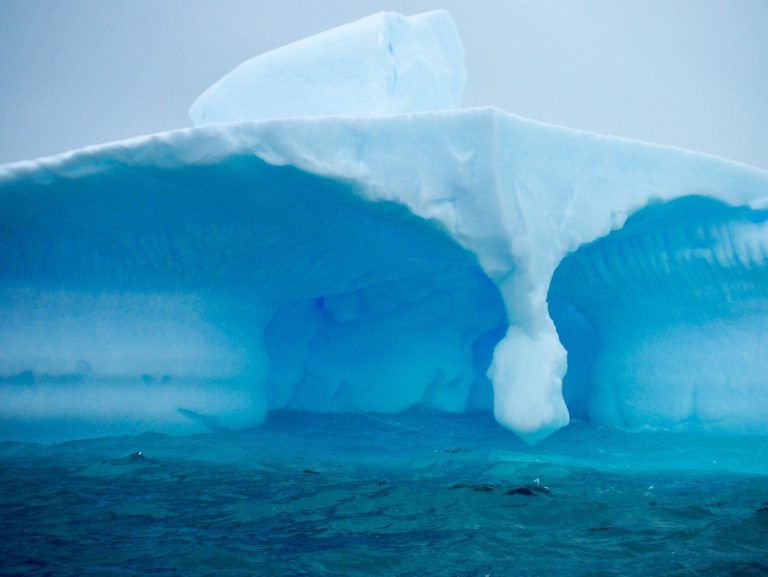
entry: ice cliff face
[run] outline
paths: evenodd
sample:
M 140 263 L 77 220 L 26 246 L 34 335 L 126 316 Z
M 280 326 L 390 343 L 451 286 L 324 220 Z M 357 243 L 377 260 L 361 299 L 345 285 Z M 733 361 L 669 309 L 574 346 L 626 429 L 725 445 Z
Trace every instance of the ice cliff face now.
M 207 125 L 0 168 L 0 358 L 2 435 L 13 436 L 28 426 L 86 424 L 92 431 L 245 427 L 259 423 L 271 408 L 343 411 L 397 411 L 418 403 L 452 412 L 492 406 L 499 421 L 532 442 L 568 423 L 569 414 L 623 427 L 660 426 L 767 432 L 768 271 L 768 173 L 699 154 L 547 126 L 489 108 L 366 116 L 323 117 L 324 109 L 298 104 L 296 114 L 316 117 Z M 313 39 L 257 59 L 221 80 L 198 101 L 191 112 L 231 110 L 237 120 L 273 116 L 257 94 L 249 105 L 250 79 L 269 84 L 275 62 L 301 72 L 318 52 L 333 55 L 346 46 L 337 75 L 326 62 L 327 79 L 355 69 L 345 58 L 359 49 L 366 66 L 377 60 L 371 51 L 390 53 L 390 39 L 406 36 L 423 67 L 436 49 L 434 78 L 464 78 L 451 19 L 440 13 L 408 19 L 383 14 L 334 31 Z M 402 99 L 398 109 L 377 106 L 378 87 L 370 97 L 375 113 L 419 110 L 425 101 Z M 333 113 L 357 104 L 357 93 L 338 88 Z M 431 103 L 457 102 L 451 80 Z M 313 103 L 313 89 L 327 85 L 312 78 L 299 97 Z M 379 77 L 392 72 L 392 61 L 383 56 Z M 461 70 L 446 75 L 445 61 Z

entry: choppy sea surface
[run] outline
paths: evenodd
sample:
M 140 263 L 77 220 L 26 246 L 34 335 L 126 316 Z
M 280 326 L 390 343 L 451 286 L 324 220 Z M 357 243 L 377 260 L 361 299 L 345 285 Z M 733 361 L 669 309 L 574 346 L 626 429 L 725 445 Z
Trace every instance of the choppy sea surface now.
M 325 415 L 284 411 L 272 413 L 263 426 L 247 432 L 174 437 L 152 433 L 51 444 L 0 443 L 0 575 L 141 576 L 296 576 L 355 575 L 451 576 L 768 575 L 768 439 L 764 437 L 715 437 L 657 432 L 627 433 L 582 423 L 574 424 L 531 448 L 495 423 L 490 413 L 454 415 L 418 410 L 396 415 Z

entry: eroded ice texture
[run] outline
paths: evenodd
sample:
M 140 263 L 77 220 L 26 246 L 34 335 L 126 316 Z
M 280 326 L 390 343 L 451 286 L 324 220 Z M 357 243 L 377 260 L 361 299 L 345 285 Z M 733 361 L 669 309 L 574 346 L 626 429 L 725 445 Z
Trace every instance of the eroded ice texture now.
M 407 17 L 396 13 L 379 13 L 276 49 L 241 64 L 205 91 L 190 108 L 190 116 L 195 124 L 276 118 L 330 116 L 368 116 L 456 108 L 460 107 L 465 81 L 464 50 L 451 16 L 445 11 L 435 11 Z
M 670 202 L 653 204 L 631 216 L 623 228 L 568 255 L 556 271 L 549 291 L 549 307 L 569 355 L 569 370 L 565 380 L 565 394 L 573 413 L 581 417 L 626 428 L 651 427 L 720 429 L 735 432 L 766 432 L 768 409 L 768 211 L 734 207 L 702 196 L 687 196 Z

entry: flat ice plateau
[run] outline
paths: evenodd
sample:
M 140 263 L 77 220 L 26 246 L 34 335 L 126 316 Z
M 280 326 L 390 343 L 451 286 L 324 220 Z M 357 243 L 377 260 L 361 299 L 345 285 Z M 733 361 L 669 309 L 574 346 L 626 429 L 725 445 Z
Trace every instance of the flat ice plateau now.
M 255 58 L 227 75 L 198 99 L 190 112 L 198 127 L 143 137 L 0 168 L 0 438 L 31 438 L 48 429 L 70 437 L 150 430 L 169 432 L 245 428 L 259 424 L 271 409 L 356 412 L 396 412 L 418 405 L 454 412 L 493 407 L 497 420 L 531 443 L 568 424 L 570 416 L 618 427 L 768 434 L 768 172 L 697 153 L 545 125 L 492 108 L 459 109 L 464 80 L 463 49 L 449 14 L 438 12 L 411 17 L 382 13 Z

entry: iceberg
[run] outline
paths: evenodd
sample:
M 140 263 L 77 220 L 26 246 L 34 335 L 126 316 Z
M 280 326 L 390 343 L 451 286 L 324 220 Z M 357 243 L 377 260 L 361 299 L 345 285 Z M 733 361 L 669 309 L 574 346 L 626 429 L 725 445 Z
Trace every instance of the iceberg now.
M 110 431 L 236 429 L 260 424 L 269 410 L 396 412 L 418 404 L 451 412 L 492 408 L 498 421 L 532 443 L 578 418 L 634 430 L 642 427 L 768 433 L 768 172 L 693 152 L 541 124 L 494 108 L 456 109 L 464 76 L 461 43 L 445 11 L 415 17 L 378 15 L 256 58 L 224 78 L 197 100 L 190 113 L 197 126 L 0 167 L 0 435 L 11 439 L 40 426 L 64 427 L 78 435 Z M 422 65 L 394 67 L 414 94 L 369 84 L 392 75 L 388 38 Z M 314 76 L 304 76 L 319 53 L 330 58 Z M 307 90 L 287 82 L 281 71 L 292 71 Z M 439 88 L 440 95 L 422 94 L 421 80 Z

